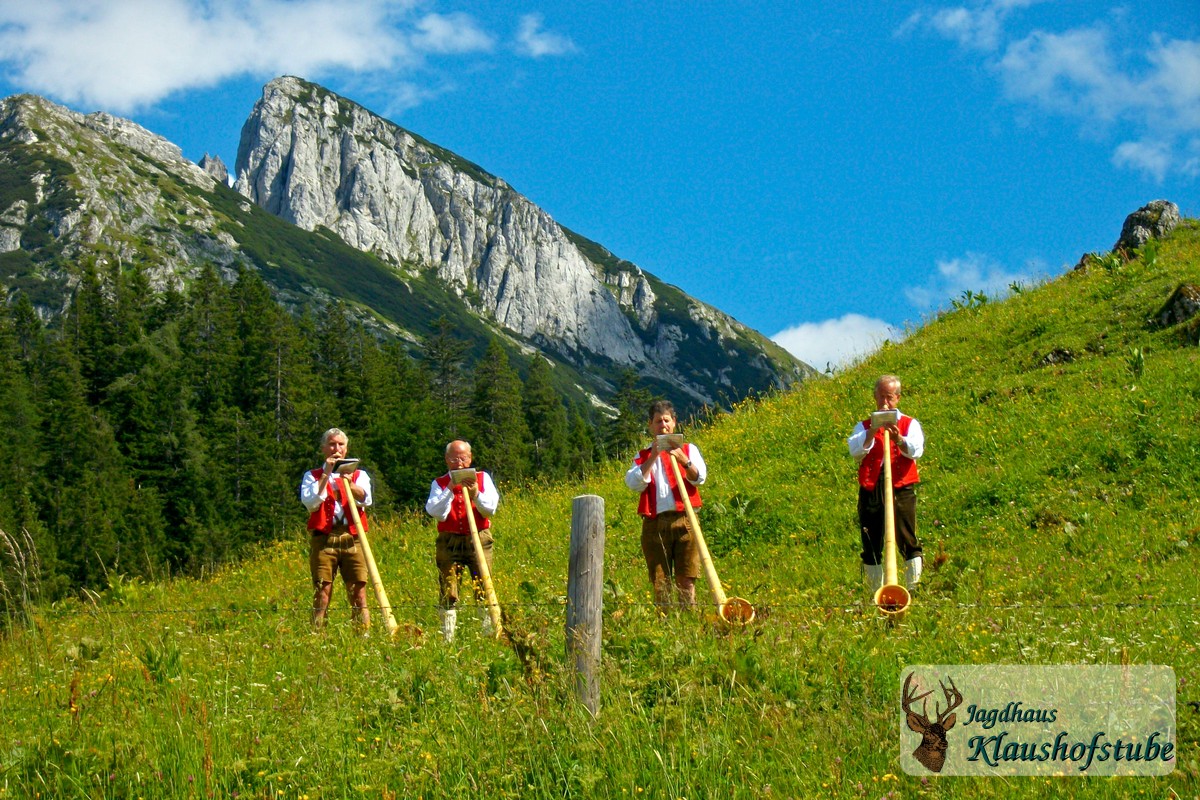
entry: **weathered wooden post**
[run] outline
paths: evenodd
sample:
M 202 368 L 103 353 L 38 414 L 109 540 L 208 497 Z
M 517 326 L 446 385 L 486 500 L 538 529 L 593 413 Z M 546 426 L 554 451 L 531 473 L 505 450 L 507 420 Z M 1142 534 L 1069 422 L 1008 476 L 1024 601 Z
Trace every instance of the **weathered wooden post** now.
M 567 595 L 566 634 L 567 663 L 572 663 L 576 672 L 576 694 L 593 716 L 598 714 L 600 702 L 599 673 L 602 634 L 603 578 L 603 558 L 605 539 L 605 517 L 604 498 L 593 495 L 581 495 L 573 499 Z

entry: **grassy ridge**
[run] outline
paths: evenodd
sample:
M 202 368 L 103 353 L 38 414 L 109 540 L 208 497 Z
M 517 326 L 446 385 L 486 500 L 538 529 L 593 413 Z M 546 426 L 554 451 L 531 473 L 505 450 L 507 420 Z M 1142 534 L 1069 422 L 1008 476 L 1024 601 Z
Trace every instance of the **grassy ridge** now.
M 144 586 L 118 580 L 101 596 L 34 610 L 34 627 L 12 624 L 0 641 L 0 712 L 7 726 L 0 748 L 0 797 L 463 797 L 1058 797 L 1196 796 L 1200 790 L 1200 715 L 1186 704 L 1200 699 L 1196 575 L 1200 527 L 1191 504 L 1200 477 L 1198 349 L 1184 329 L 1157 330 L 1146 322 L 1181 281 L 1200 282 L 1200 228 L 1189 222 L 1149 258 L 1072 274 L 999 303 L 970 303 L 830 380 L 739 408 L 694 431 L 711 469 L 701 519 L 730 592 L 753 600 L 761 616 L 748 631 L 722 633 L 696 617 L 655 618 L 638 548 L 633 496 L 621 485 L 619 464 L 585 483 L 506 494 L 497 521 L 496 583 L 517 647 L 481 640 L 467 610 L 454 648 L 437 642 L 431 526 L 420 517 L 380 520 L 372 541 L 403 632 L 394 642 L 353 635 L 339 586 L 332 629 L 320 637 L 307 633 L 307 574 L 299 505 L 296 539 L 203 580 Z M 1179 680 L 1178 768 L 1159 779 L 915 779 L 899 770 L 898 678 L 907 664 L 1167 664 Z M 843 438 L 870 406 L 870 383 L 884 370 L 905 378 L 904 409 L 920 418 L 928 434 L 919 515 L 928 564 L 925 583 L 903 626 L 889 630 L 869 607 L 858 577 L 853 468 Z M 573 701 L 562 663 L 570 500 L 583 492 L 605 497 L 608 518 L 602 713 L 593 721 Z

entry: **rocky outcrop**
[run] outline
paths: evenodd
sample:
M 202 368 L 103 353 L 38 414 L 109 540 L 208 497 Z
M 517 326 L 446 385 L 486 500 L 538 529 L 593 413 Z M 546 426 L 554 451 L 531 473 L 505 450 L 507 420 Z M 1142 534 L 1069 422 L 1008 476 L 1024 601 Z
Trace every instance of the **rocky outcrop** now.
M 235 189 L 268 211 L 306 229 L 329 228 L 352 246 L 376 254 L 410 276 L 429 270 L 483 316 L 524 339 L 541 343 L 578 365 L 598 358 L 668 380 L 696 400 L 712 403 L 722 377 L 713 374 L 710 386 L 682 377 L 678 362 L 687 346 L 725 348 L 729 358 L 741 358 L 737 348 L 762 337 L 718 311 L 680 293 L 670 305 L 687 309 L 688 331 L 662 319 L 661 299 L 645 272 L 566 231 L 547 214 L 496 176 L 343 98 L 301 79 L 285 77 L 269 82 L 243 129 L 237 160 Z M 787 356 L 777 359 L 773 383 L 783 386 L 808 374 L 806 367 Z M 584 253 L 581 246 L 598 253 L 604 264 Z
M 1158 326 L 1164 328 L 1172 326 L 1195 319 L 1200 312 L 1200 286 L 1189 283 L 1184 283 L 1177 287 L 1163 307 L 1156 313 L 1153 319 Z
M 1154 200 L 1128 216 L 1124 223 L 1120 237 L 1113 247 L 1112 251 L 1132 251 L 1142 247 L 1150 240 L 1162 238 L 1169 234 L 1180 222 L 1179 208 L 1176 204 L 1166 200 Z
M 216 180 L 221 183 L 227 185 L 229 184 L 229 175 L 227 167 L 223 161 L 219 156 L 215 156 L 205 153 L 198 163 L 199 167 Z
M 1167 200 L 1155 200 L 1128 215 L 1123 225 L 1121 235 L 1108 254 L 1085 253 L 1076 265 L 1074 270 L 1086 270 L 1095 265 L 1104 266 L 1110 269 L 1116 268 L 1134 258 L 1135 252 L 1146 245 L 1149 241 L 1166 237 L 1180 222 L 1179 206 Z
M 83 115 L 33 95 L 18 95 L 0 101 L 0 154 L 14 172 L 28 181 L 15 191 L 19 198 L 0 210 L 0 252 L 25 247 L 37 249 L 39 268 L 36 280 L 67 287 L 73 279 L 66 265 L 87 257 L 99 263 L 149 261 L 145 272 L 153 287 L 182 286 L 183 278 L 192 271 L 193 248 L 217 223 L 210 209 L 182 186 L 199 191 L 210 191 L 215 181 L 195 164 L 183 158 L 179 147 L 130 121 L 102 113 Z M 189 230 L 184 234 L 172 223 L 186 218 Z M 68 302 L 64 295 L 61 307 L 42 309 L 45 314 L 54 314 Z
M 0 253 L 15 251 L 20 248 L 20 244 L 22 231 L 28 219 L 28 209 L 29 203 L 23 199 L 17 199 L 8 208 L 0 212 Z

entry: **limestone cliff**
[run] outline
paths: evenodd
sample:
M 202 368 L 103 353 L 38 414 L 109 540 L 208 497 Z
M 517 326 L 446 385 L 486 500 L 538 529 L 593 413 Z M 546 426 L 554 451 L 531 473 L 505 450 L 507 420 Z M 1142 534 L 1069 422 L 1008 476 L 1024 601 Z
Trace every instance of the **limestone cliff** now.
M 352 246 L 375 254 L 409 277 L 429 271 L 473 309 L 502 328 L 579 365 L 598 360 L 656 377 L 701 402 L 789 384 L 811 371 L 737 321 L 665 284 L 557 224 L 548 214 L 497 177 L 348 100 L 301 79 L 286 77 L 269 82 L 244 127 L 236 163 L 236 189 L 268 211 L 307 230 L 329 229 Z
M 269 83 L 245 126 L 237 163 L 237 192 L 224 182 L 221 165 L 206 157 L 204 169 L 182 157 L 179 147 L 129 121 L 106 114 L 84 115 L 29 94 L 0 100 L 0 289 L 27 294 L 42 317 L 50 321 L 68 309 L 81 266 L 141 271 L 152 290 L 184 289 L 203 267 L 213 266 L 229 281 L 243 268 L 260 272 L 280 302 L 291 309 L 320 308 L 332 298 L 344 300 L 350 313 L 383 336 L 399 336 L 414 349 L 446 319 L 477 355 L 490 337 L 499 336 L 511 354 L 540 352 L 558 367 L 555 385 L 600 404 L 610 399 L 623 369 L 634 369 L 653 390 L 669 395 L 685 409 L 706 403 L 731 401 L 804 378 L 812 372 L 767 339 L 560 225 L 497 177 L 315 85 L 287 77 Z
M 19 95 L 0 101 L 0 170 L 4 178 L 0 195 L 0 255 L 4 256 L 0 277 L 7 287 L 30 290 L 45 317 L 65 309 L 73 280 L 72 265 L 81 258 L 128 263 L 142 258 L 154 286 L 179 285 L 205 260 L 228 264 L 237 259 L 233 239 L 216 231 L 217 217 L 199 194 L 211 190 L 215 181 L 195 164 L 182 157 L 179 147 L 131 122 L 104 113 L 83 115 L 35 96 Z

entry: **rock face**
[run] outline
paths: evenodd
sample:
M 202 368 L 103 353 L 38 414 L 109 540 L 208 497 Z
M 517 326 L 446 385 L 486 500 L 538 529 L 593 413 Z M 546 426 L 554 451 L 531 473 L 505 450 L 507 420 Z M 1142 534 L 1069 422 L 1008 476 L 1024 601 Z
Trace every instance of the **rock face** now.
M 1200 286 L 1185 282 L 1178 287 L 1154 318 L 1159 327 L 1169 327 L 1192 320 L 1200 313 Z
M 3 275 L 6 289 L 25 289 L 38 298 L 39 312 L 48 317 L 65 309 L 74 277 L 71 267 L 83 257 L 99 263 L 130 263 L 153 251 L 145 273 L 154 287 L 181 286 L 206 250 L 215 245 L 226 262 L 237 257 L 216 239 L 214 215 L 196 195 L 212 189 L 214 180 L 200 168 L 183 157 L 179 147 L 129 121 L 103 113 L 82 115 L 34 95 L 20 95 L 0 100 L 0 167 L 6 175 L 0 196 L 0 252 L 27 251 L 34 266 L 30 271 Z M 186 218 L 186 233 L 163 222 Z M 164 192 L 164 186 L 180 187 L 181 191 Z
M 1125 220 L 1120 237 L 1111 250 L 1116 251 L 1130 251 L 1143 247 L 1151 238 L 1163 238 L 1173 230 L 1180 222 L 1179 207 L 1168 200 L 1155 200 L 1131 214 Z
M 511 355 L 541 353 L 558 368 L 555 384 L 566 393 L 602 405 L 612 397 L 624 369 L 634 369 L 654 391 L 669 396 L 685 411 L 705 403 L 728 402 L 805 378 L 813 372 L 772 342 L 556 223 L 502 180 L 314 85 L 288 78 L 270 83 L 245 130 L 238 171 L 240 188 L 264 207 L 229 189 L 216 159 L 205 159 L 204 168 L 182 157 L 179 147 L 129 121 L 106 114 L 83 115 L 29 94 L 0 99 L 0 287 L 25 294 L 48 321 L 68 310 L 82 264 L 102 269 L 139 270 L 153 289 L 182 289 L 209 265 L 230 281 L 241 270 L 257 270 L 286 309 L 318 311 L 333 299 L 346 299 L 348 312 L 380 336 L 396 337 L 415 349 L 445 321 L 479 353 L 497 335 Z
M 228 184 L 229 180 L 229 174 L 226 166 L 222 159 L 218 156 L 212 156 L 206 152 L 197 165 L 216 180 L 224 184 Z
M 408 276 L 431 272 L 479 314 L 506 330 L 581 366 L 597 359 L 663 379 L 699 402 L 712 402 L 723 383 L 732 390 L 739 381 L 730 374 L 749 355 L 780 387 L 813 373 L 811 369 L 778 351 L 763 357 L 765 339 L 724 314 L 689 297 L 558 225 L 551 217 L 496 176 L 322 88 L 296 78 L 285 77 L 269 82 L 244 127 L 237 157 L 235 189 L 266 210 L 308 231 L 326 227 L 352 246 L 375 254 Z M 705 375 L 688 377 L 678 361 L 697 346 L 717 350 Z

